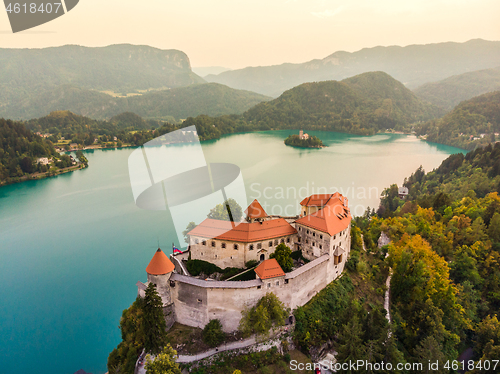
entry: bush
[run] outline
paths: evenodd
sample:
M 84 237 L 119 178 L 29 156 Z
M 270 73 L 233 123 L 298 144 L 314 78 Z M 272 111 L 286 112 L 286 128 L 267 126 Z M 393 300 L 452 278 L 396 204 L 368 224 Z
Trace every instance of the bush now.
M 245 263 L 246 268 L 252 268 L 257 266 L 258 265 L 258 261 L 256 260 L 250 260 Z
M 214 319 L 209 321 L 209 322 L 204 328 L 202 333 L 202 337 L 204 342 L 211 347 L 215 347 L 219 345 L 224 341 L 225 335 L 222 330 L 222 326 L 220 320 Z
M 358 262 L 359 264 L 359 252 L 351 252 L 350 258 L 348 260 L 346 264 L 347 269 L 348 269 L 351 271 L 356 271 L 357 267 Z
M 213 264 L 206 261 L 200 260 L 194 259 L 196 260 L 188 260 L 186 264 L 186 267 L 189 273 L 194 276 L 197 276 L 202 273 L 206 275 L 211 275 L 211 274 L 216 272 L 223 273 L 223 270 L 217 266 Z

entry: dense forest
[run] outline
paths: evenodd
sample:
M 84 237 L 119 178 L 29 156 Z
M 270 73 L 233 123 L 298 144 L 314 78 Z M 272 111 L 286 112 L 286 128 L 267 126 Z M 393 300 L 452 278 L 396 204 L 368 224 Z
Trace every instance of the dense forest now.
M 356 223 L 362 230 L 366 246 L 373 252 L 389 252 L 387 262 L 394 272 L 391 284 L 391 300 L 394 323 L 393 329 L 400 349 L 407 360 L 418 357 L 420 347 L 433 352 L 429 357 L 453 360 L 467 347 L 472 347 L 475 360 L 497 359 L 500 351 L 500 325 L 496 316 L 500 308 L 500 198 L 498 194 L 500 183 L 500 144 L 477 149 L 465 155 L 461 154 L 452 155 L 435 170 L 427 174 L 420 168 L 403 183 L 410 191 L 405 199 L 399 199 L 396 184 L 386 189 L 376 216 L 370 213 L 356 219 Z M 393 241 L 388 246 L 379 250 L 375 244 L 382 231 Z M 485 370 L 490 373 L 499 371 Z M 474 373 L 482 371 L 475 369 Z
M 442 118 L 437 120 L 432 120 L 418 125 L 415 129 L 417 135 L 424 135 L 428 141 L 455 146 L 463 149 L 472 150 L 479 146 L 484 146 L 499 139 L 500 127 L 500 90 L 473 98 L 460 104 L 449 113 Z
M 58 155 L 52 143 L 48 140 L 34 134 L 21 123 L 8 120 L 0 119 L 0 184 L 7 182 L 11 179 L 20 177 L 40 170 L 42 166 L 35 162 L 38 158 Z
M 285 144 L 289 146 L 299 147 L 310 148 L 320 148 L 324 146 L 322 141 L 317 137 L 315 136 L 311 136 L 306 139 L 301 139 L 299 135 L 295 134 L 291 135 L 289 135 L 284 141 Z

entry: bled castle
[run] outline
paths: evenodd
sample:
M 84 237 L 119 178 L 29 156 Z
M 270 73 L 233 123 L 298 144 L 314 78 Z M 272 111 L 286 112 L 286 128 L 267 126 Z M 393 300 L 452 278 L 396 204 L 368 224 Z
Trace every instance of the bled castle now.
M 268 292 L 272 292 L 288 307 L 292 309 L 305 304 L 317 293 L 341 274 L 350 252 L 350 237 L 351 217 L 347 198 L 338 193 L 311 195 L 300 202 L 301 208 L 300 214 L 295 217 L 283 217 L 269 216 L 256 199 L 246 210 L 246 221 L 240 223 L 211 219 L 206 219 L 187 234 L 189 242 L 188 249 L 182 253 L 172 254 L 169 259 L 162 250 L 158 249 L 146 269 L 147 283 L 137 282 L 138 296 L 144 297 L 148 282 L 154 282 L 162 299 L 168 328 L 175 322 L 191 326 L 203 328 L 211 319 L 219 319 L 225 332 L 237 330 L 244 309 L 253 306 Z M 248 261 L 255 260 L 260 263 L 255 269 L 256 279 L 245 281 L 221 281 L 200 279 L 190 275 L 182 261 L 190 258 L 211 262 L 221 268 L 231 267 L 244 268 Z M 280 243 L 284 243 L 293 251 L 300 250 L 308 262 L 285 274 L 276 260 L 268 258 Z

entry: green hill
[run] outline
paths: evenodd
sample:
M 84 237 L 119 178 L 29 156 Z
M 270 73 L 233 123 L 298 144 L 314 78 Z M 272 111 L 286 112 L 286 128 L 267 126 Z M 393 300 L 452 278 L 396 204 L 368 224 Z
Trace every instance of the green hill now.
M 473 98 L 460 104 L 449 113 L 439 120 L 432 120 L 418 126 L 416 129 L 418 135 L 426 135 L 428 141 L 450 145 L 469 150 L 496 141 L 500 137 L 493 135 L 500 132 L 500 90 Z
M 240 114 L 256 104 L 271 98 L 248 91 L 237 90 L 215 83 L 209 83 L 158 91 L 154 91 L 135 96 L 123 97 L 115 97 L 96 91 L 80 88 L 70 85 L 62 85 L 42 92 L 38 94 L 29 95 L 10 104 L 0 108 L 0 116 L 17 119 L 29 119 L 44 116 L 54 111 L 67 110 L 85 116 L 98 119 L 106 119 L 126 111 L 135 113 L 143 117 L 163 119 L 173 121 L 203 114 L 214 116 L 229 114 Z
M 51 142 L 39 136 L 34 134 L 21 123 L 8 120 L 0 119 L 0 184 L 7 183 L 14 179 L 22 177 L 27 174 L 39 171 L 40 166 L 34 162 L 41 157 L 50 157 L 57 154 Z
M 410 88 L 415 88 L 429 82 L 434 82 L 457 74 L 500 66 L 500 42 L 494 42 L 477 39 L 462 43 L 456 43 L 452 42 L 422 45 L 396 46 L 367 48 L 351 53 L 343 51 L 336 52 L 323 59 L 319 59 L 299 64 L 287 63 L 273 66 L 251 67 L 224 72 L 217 75 L 209 75 L 205 77 L 206 81 L 221 83 L 233 88 L 244 89 L 274 97 L 278 96 L 286 90 L 306 82 L 313 82 L 329 80 L 339 80 L 369 71 L 384 71 Z
M 104 47 L 85 47 L 73 45 L 39 49 L 0 49 L 0 80 L 2 88 L 2 97 L 24 90 L 31 90 L 35 88 L 46 88 L 58 86 L 64 84 L 70 84 L 78 87 L 97 90 L 110 90 L 116 92 L 129 92 L 154 88 L 165 88 L 185 86 L 197 83 L 202 83 L 203 79 L 192 73 L 189 60 L 185 53 L 175 50 L 163 50 L 147 46 L 123 44 Z
M 247 121 L 256 125 L 266 125 L 271 128 L 298 128 L 345 132 L 359 134 L 372 134 L 380 130 L 391 129 L 402 130 L 412 123 L 437 117 L 440 113 L 439 109 L 423 102 L 402 84 L 383 72 L 369 72 L 341 81 L 330 81 L 315 83 L 306 83 L 285 92 L 277 99 L 257 105 L 246 112 L 244 116 Z
M 500 66 L 492 69 L 487 69 L 475 71 L 453 76 L 438 82 L 428 83 L 415 89 L 414 92 L 417 96 L 433 104 L 448 110 L 452 109 L 461 102 L 482 94 L 500 90 Z

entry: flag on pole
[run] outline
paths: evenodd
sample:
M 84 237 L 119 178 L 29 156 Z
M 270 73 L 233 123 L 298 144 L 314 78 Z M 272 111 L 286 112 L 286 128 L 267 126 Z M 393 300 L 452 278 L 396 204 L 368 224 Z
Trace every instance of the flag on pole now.
M 175 247 L 174 243 L 172 243 L 173 252 L 174 254 L 177 253 L 183 253 L 182 251 Z

